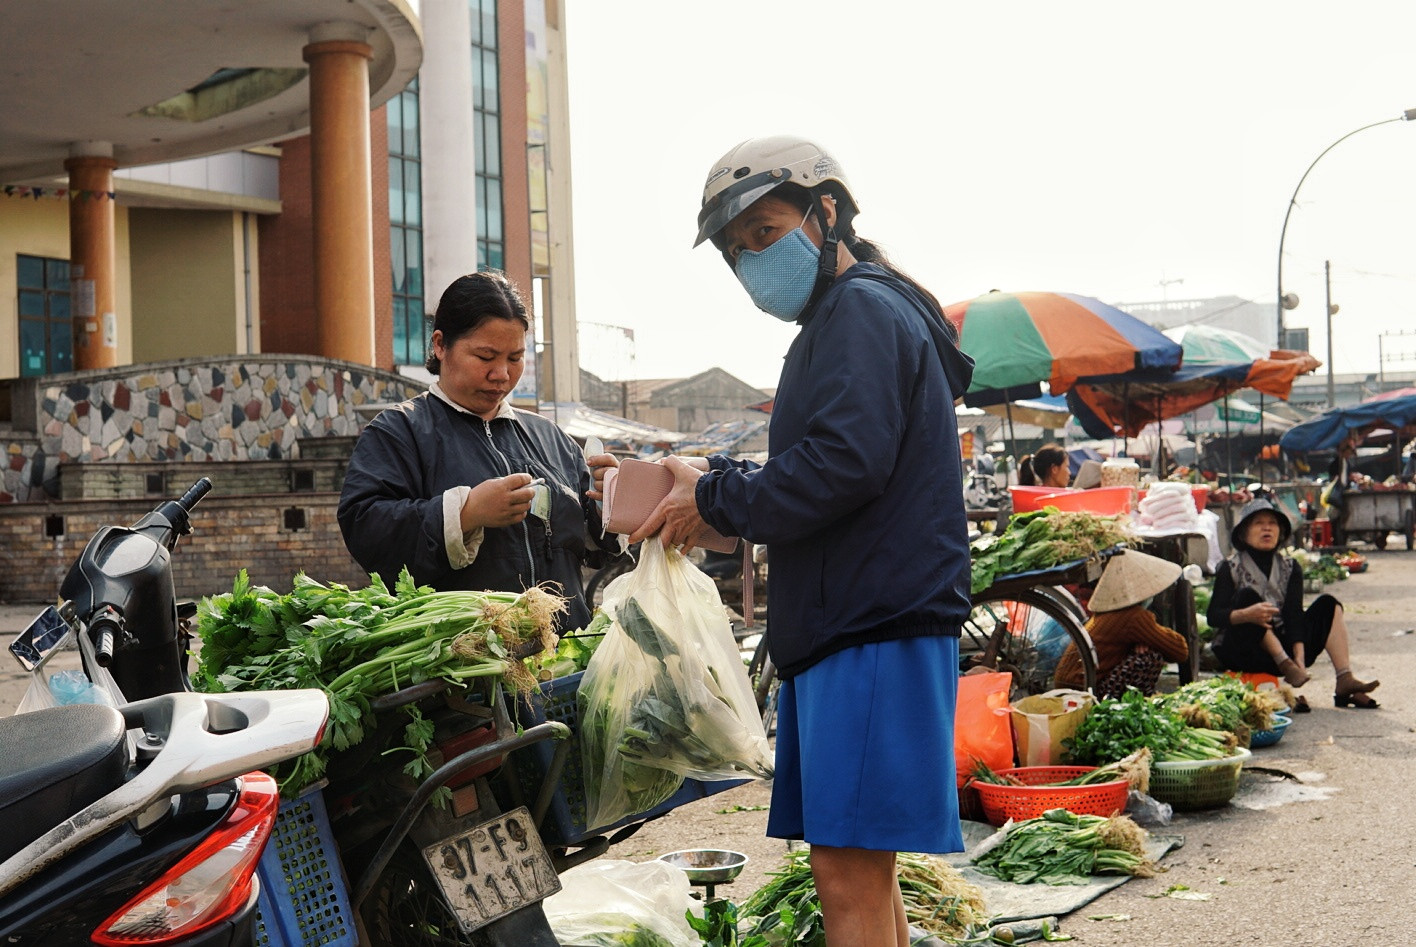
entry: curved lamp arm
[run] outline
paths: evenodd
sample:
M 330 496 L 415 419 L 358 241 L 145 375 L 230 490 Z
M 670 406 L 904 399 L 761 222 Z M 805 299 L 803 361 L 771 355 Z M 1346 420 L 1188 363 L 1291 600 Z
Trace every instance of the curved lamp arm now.
M 1276 322 L 1277 332 L 1275 348 L 1284 348 L 1283 334 L 1284 330 L 1282 274 L 1283 266 L 1283 250 L 1287 226 L 1299 192 L 1304 182 L 1317 163 L 1329 152 L 1344 141 L 1362 131 L 1378 126 L 1395 122 L 1416 120 L 1416 108 L 1405 110 L 1400 116 L 1368 124 L 1355 129 L 1340 137 L 1317 155 L 1304 172 L 1293 192 L 1286 210 L 1280 237 L 1277 266 Z

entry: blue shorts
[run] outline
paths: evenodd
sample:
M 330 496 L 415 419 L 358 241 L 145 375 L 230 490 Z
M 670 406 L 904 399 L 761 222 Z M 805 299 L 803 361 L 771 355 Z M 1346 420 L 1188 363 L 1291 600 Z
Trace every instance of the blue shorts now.
M 853 647 L 829 656 L 780 686 L 777 724 L 776 769 L 766 835 L 821 845 L 901 852 L 944 853 L 964 851 L 959 817 L 954 755 L 954 722 L 958 666 L 958 638 L 937 636 L 886 641 Z

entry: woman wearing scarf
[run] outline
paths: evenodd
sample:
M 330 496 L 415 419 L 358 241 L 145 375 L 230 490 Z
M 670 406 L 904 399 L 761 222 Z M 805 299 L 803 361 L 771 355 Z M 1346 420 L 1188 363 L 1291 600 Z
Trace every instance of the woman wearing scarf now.
M 1217 630 L 1211 647 L 1224 668 L 1235 671 L 1280 674 L 1292 687 L 1300 687 L 1311 678 L 1307 670 L 1324 650 L 1333 663 L 1336 679 L 1334 702 L 1337 707 L 1376 708 L 1379 704 L 1368 695 L 1380 683 L 1359 681 L 1350 670 L 1349 638 L 1341 602 L 1324 593 L 1304 610 L 1302 569 L 1292 559 L 1277 552 L 1291 536 L 1290 521 L 1265 498 L 1254 499 L 1243 508 L 1231 536 L 1235 553 L 1220 565 L 1206 619 Z M 1307 709 L 1306 701 L 1300 696 L 1298 710 Z

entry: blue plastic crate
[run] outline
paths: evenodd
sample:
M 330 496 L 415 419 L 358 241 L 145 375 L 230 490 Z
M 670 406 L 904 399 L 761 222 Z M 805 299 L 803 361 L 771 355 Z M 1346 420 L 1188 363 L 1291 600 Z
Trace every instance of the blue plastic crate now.
M 533 694 L 530 703 L 522 697 L 515 700 L 516 715 L 522 726 L 527 728 L 548 720 L 566 723 L 571 729 L 570 744 L 557 789 L 552 799 L 541 835 L 548 845 L 577 845 L 589 838 L 615 828 L 663 814 L 686 804 L 743 784 L 750 780 L 738 779 L 707 782 L 688 778 L 672 797 L 652 809 L 628 817 L 610 826 L 586 826 L 587 807 L 579 733 L 579 711 L 577 693 L 583 676 L 582 672 L 541 684 L 539 697 Z M 514 754 L 517 776 L 528 799 L 534 800 L 555 752 L 556 741 L 542 741 Z
M 359 942 L 344 873 L 338 857 L 321 790 L 315 789 L 280 805 L 273 832 L 260 859 L 257 874 L 260 883 L 255 928 L 257 947 L 350 947 Z

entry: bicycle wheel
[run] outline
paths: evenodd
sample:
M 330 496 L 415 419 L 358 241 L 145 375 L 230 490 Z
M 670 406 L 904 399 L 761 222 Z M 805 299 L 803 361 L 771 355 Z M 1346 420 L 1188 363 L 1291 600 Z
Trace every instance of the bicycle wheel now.
M 975 600 L 972 612 L 962 631 L 960 643 L 961 671 L 981 667 L 1012 673 L 1011 700 L 1052 690 L 1057 663 L 1069 642 L 1076 645 L 1082 663 L 1085 689 L 1092 689 L 1097 681 L 1095 651 L 1080 618 L 1082 610 L 1065 590 L 1051 587 L 1039 587 Z

